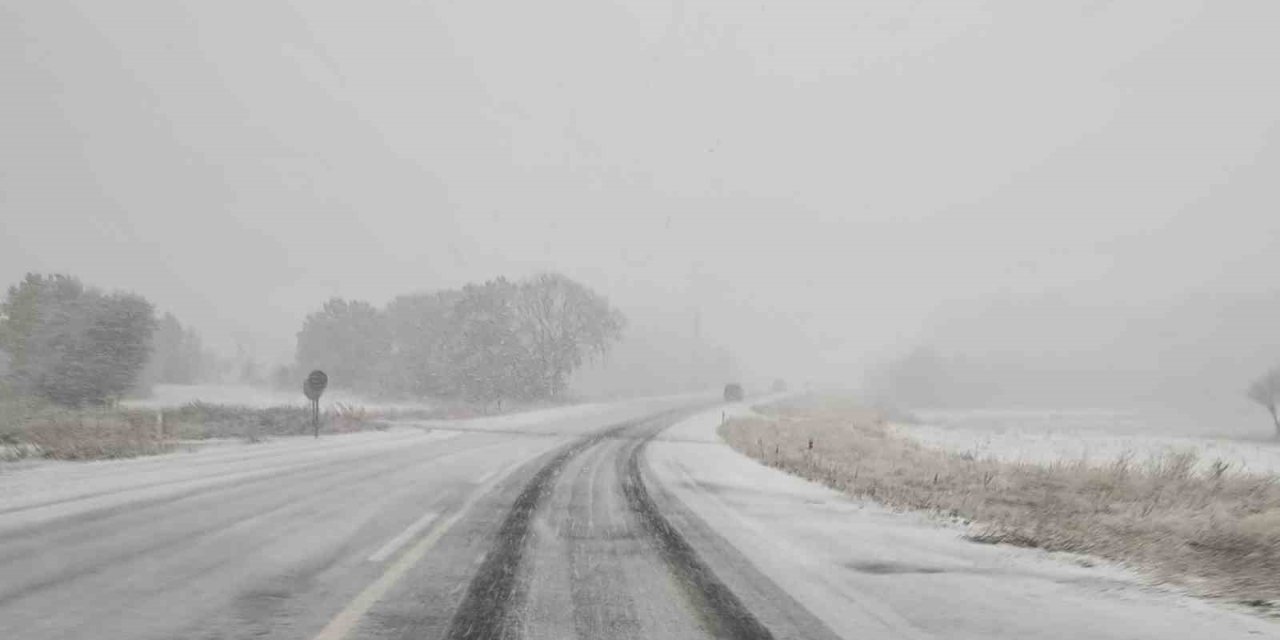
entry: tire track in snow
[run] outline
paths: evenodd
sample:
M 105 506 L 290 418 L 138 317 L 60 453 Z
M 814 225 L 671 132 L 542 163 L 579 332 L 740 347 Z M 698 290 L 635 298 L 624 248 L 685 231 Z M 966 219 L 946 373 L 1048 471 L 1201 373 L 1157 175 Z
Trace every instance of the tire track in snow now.
M 645 487 L 639 468 L 639 458 L 645 444 L 665 428 L 681 412 L 641 421 L 623 423 L 577 441 L 563 449 L 540 469 L 522 490 L 500 525 L 494 546 L 486 555 L 451 623 L 445 637 L 451 640 L 496 640 L 520 636 L 515 613 L 523 600 L 518 581 L 533 517 L 550 493 L 558 475 L 571 459 L 603 440 L 642 426 L 649 426 L 639 436 L 642 442 L 636 446 L 627 448 L 619 459 L 619 477 L 628 508 L 635 515 L 687 600 L 697 614 L 699 622 L 711 637 L 741 640 L 773 640 L 772 634 L 724 583 L 720 581 L 660 510 Z

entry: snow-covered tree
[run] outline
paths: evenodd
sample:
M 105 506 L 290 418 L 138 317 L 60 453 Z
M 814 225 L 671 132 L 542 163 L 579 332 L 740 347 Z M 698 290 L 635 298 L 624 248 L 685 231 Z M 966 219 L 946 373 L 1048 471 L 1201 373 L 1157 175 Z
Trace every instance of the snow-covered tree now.
M 11 287 L 0 309 L 0 345 L 9 360 L 8 387 L 21 394 L 38 396 L 65 405 L 101 404 L 118 398 L 133 388 L 148 359 L 155 323 L 153 305 L 138 295 L 116 292 L 108 294 L 85 286 L 76 278 L 65 275 L 28 274 L 22 282 Z
M 334 298 L 326 302 L 320 310 L 307 316 L 297 338 L 296 361 L 302 371 L 321 369 L 329 375 L 330 385 L 352 389 L 380 390 L 383 382 L 381 378 L 390 354 L 390 339 L 383 313 L 367 302 Z

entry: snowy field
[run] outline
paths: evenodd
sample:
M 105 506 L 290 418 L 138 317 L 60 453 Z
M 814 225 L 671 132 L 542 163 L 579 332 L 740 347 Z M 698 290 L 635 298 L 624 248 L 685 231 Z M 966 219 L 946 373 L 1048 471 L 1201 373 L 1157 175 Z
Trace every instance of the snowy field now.
M 1218 461 L 1230 464 L 1230 470 L 1260 473 L 1280 473 L 1280 441 L 1267 439 L 1263 430 L 1255 437 L 1191 435 L 1185 429 L 1167 428 L 1165 418 L 1151 412 L 1107 410 L 915 410 L 919 424 L 893 424 L 893 429 L 924 444 L 982 458 L 1041 464 L 1085 460 L 1092 464 L 1107 464 L 1127 455 L 1138 463 L 1170 453 L 1196 452 L 1202 469 Z

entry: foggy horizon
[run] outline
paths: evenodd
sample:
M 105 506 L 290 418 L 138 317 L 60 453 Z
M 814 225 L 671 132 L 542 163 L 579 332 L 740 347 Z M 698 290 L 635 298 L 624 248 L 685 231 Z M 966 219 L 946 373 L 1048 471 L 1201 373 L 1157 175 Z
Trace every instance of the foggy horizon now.
M 637 324 L 680 335 L 697 323 L 706 342 L 733 353 L 745 375 L 850 387 L 862 384 L 865 372 L 922 347 L 972 359 L 1027 360 L 1027 370 L 1078 371 L 1083 380 L 1112 376 L 1109 390 L 1062 393 L 1073 403 L 1166 393 L 1143 384 L 1145 371 L 1186 377 L 1212 371 L 1215 398 L 1235 403 L 1248 379 L 1280 356 L 1280 348 L 1255 321 L 1225 335 L 1205 323 L 1238 309 L 1275 311 L 1280 249 L 1276 212 L 1280 92 L 1269 80 L 1280 45 L 1268 32 L 1280 10 L 1272 4 L 1180 1 L 1019 6 L 1000 2 L 743 5 L 721 2 L 629 3 L 507 7 L 499 20 L 478 4 L 407 5 L 379 13 L 338 3 L 243 5 L 43 3 L 9 7 L 0 26 L 0 75 L 8 79 L 0 132 L 0 277 L 10 284 L 27 272 L 69 272 L 100 288 L 136 291 L 177 316 L 225 353 L 242 345 L 266 363 L 289 362 L 302 319 L 332 296 L 383 304 L 396 295 L 558 271 L 606 295 Z M 1198 342 L 1168 363 L 1150 356 Z M 1146 327 L 1137 345 L 1127 339 L 1134 326 Z

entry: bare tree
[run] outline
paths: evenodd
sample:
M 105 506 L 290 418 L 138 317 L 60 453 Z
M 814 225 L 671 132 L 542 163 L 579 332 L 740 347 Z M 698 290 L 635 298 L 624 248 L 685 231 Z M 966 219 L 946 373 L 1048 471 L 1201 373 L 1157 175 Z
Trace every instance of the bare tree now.
M 610 305 L 605 297 L 560 274 L 547 273 L 520 283 L 515 305 L 520 335 L 529 355 L 522 372 L 524 388 L 534 397 L 558 397 L 565 391 L 569 374 L 592 356 L 603 356 L 614 342 L 619 341 L 626 322 L 621 313 Z
M 1271 415 L 1276 431 L 1276 435 L 1280 439 L 1280 415 L 1278 415 L 1278 405 L 1280 405 L 1280 367 L 1275 367 L 1262 376 L 1252 382 L 1247 391 L 1247 397 L 1267 409 Z
M 192 328 L 183 326 L 172 313 L 164 313 L 158 320 L 152 339 L 150 358 L 137 383 L 141 390 L 145 390 L 156 384 L 193 384 L 202 378 L 206 372 L 203 370 L 209 359 L 198 333 Z

